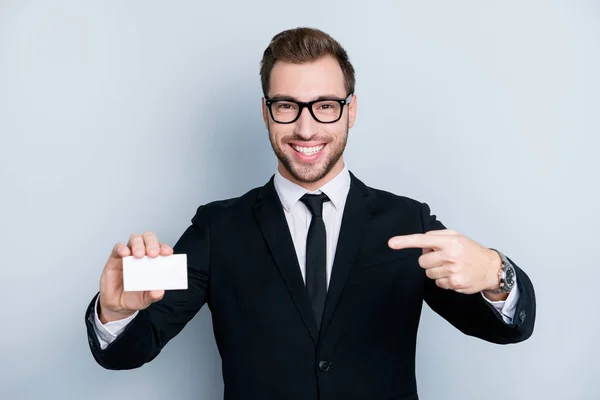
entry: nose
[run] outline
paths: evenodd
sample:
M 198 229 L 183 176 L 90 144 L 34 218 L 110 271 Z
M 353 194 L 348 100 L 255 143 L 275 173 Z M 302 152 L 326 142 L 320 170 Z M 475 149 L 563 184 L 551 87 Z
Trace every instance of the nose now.
M 302 138 L 309 139 L 317 133 L 317 123 L 312 116 L 309 109 L 305 107 L 302 111 L 298 119 L 295 124 L 295 133 Z

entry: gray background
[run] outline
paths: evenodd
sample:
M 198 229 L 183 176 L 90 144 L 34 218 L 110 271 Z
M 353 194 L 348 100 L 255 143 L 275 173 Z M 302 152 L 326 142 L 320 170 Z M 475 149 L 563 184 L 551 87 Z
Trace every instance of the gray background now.
M 368 184 L 429 203 L 434 213 L 449 227 L 508 254 L 531 276 L 537 290 L 538 318 L 533 338 L 519 345 L 497 346 L 463 335 L 425 307 L 418 338 L 417 377 L 422 399 L 600 399 L 597 289 L 600 278 L 598 259 L 600 166 L 597 159 L 600 128 L 600 4 L 596 1 L 361 1 L 295 2 L 23 1 L 0 1 L 0 241 L 2 248 L 0 306 L 0 399 L 163 399 L 216 399 L 222 396 L 220 361 L 214 342 L 208 310 L 204 308 L 155 361 L 135 371 L 105 371 L 95 364 L 87 345 L 83 312 L 98 288 L 99 276 L 112 246 L 134 232 L 153 231 L 172 245 L 190 222 L 198 204 L 238 195 L 267 181 L 276 166 L 260 115 L 259 60 L 272 35 L 295 26 L 314 26 L 329 32 L 346 47 L 357 70 L 358 118 L 346 154 L 348 167 Z

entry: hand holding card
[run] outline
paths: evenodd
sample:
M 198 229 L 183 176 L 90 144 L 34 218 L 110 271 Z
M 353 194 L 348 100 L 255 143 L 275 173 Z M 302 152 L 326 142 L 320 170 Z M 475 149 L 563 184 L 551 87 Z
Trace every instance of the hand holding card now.
M 185 255 L 174 256 L 173 248 L 167 244 L 159 242 L 155 234 L 151 232 L 147 232 L 142 235 L 136 234 L 131 235 L 127 245 L 120 243 L 115 245 L 103 270 L 100 281 L 99 309 L 98 316 L 103 324 L 125 318 L 141 310 L 162 299 L 166 289 L 182 289 L 187 288 L 187 264 Z M 124 276 L 124 259 L 127 263 L 127 277 Z M 173 267 L 173 271 L 169 271 L 169 267 Z

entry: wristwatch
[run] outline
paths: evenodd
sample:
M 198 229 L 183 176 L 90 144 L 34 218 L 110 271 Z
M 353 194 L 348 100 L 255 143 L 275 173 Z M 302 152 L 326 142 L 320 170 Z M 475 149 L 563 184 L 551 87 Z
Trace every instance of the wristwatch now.
M 487 293 L 494 294 L 506 294 L 511 292 L 515 285 L 515 278 L 516 274 L 513 266 L 503 253 L 495 249 L 490 249 L 497 252 L 501 258 L 502 266 L 499 272 L 500 284 L 500 288 L 496 290 L 486 290 Z

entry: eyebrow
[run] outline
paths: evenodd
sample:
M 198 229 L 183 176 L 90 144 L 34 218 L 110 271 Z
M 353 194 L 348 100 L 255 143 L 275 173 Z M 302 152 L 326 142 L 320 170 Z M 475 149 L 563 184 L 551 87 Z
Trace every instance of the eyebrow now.
M 292 96 L 281 94 L 276 94 L 271 97 L 269 97 L 269 99 L 274 100 L 291 100 L 300 102 L 301 101 Z M 334 94 L 325 94 L 327 95 L 322 95 L 312 99 L 313 100 L 308 100 L 311 101 L 329 99 L 345 99 L 345 97 L 341 97 Z

